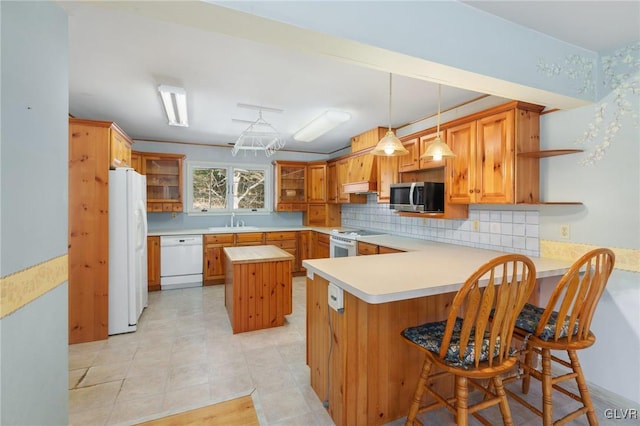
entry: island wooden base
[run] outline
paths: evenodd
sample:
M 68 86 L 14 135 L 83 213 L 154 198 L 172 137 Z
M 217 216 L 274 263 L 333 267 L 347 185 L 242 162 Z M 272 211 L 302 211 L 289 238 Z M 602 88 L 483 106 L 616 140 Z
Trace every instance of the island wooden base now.
M 381 304 L 369 304 L 348 293 L 344 292 L 344 313 L 339 313 L 328 307 L 327 300 L 328 281 L 316 274 L 313 279 L 307 278 L 307 362 L 310 368 L 311 385 L 320 400 L 328 399 L 328 411 L 336 425 L 377 425 L 389 422 L 406 415 L 420 374 L 424 355 L 404 342 L 400 334 L 404 328 L 431 321 L 445 320 L 455 293 L 451 293 Z M 445 380 L 438 384 L 440 391 L 452 392 L 452 381 Z M 327 367 L 330 351 L 331 356 Z
M 227 256 L 226 264 L 225 303 L 229 316 L 234 334 L 249 331 L 284 325 L 285 315 L 292 314 L 292 287 L 291 260 L 267 260 L 248 263 L 231 261 Z

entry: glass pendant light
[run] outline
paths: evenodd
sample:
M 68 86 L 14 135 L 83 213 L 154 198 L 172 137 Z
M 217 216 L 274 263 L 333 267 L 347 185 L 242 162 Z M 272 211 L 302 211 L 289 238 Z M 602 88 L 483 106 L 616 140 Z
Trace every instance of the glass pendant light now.
M 390 72 L 389 77 L 389 127 L 384 137 L 378 142 L 376 146 L 371 152 L 372 155 L 385 156 L 400 156 L 408 154 L 409 152 L 403 145 L 401 141 L 396 137 L 391 127 L 391 118 L 392 82 L 392 75 Z
M 437 131 L 435 140 L 429 145 L 424 153 L 420 157 L 420 159 L 424 159 L 438 161 L 442 160 L 444 158 L 452 158 L 456 156 L 453 152 L 448 145 L 443 142 L 440 137 L 440 110 L 441 90 L 441 86 L 439 83 L 438 88 L 438 101 L 437 124 Z

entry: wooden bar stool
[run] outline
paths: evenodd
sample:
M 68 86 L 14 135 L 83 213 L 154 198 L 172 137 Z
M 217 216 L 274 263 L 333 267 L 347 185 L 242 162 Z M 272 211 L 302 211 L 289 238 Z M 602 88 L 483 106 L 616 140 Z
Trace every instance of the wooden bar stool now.
M 515 352 L 510 346 L 515 320 L 532 292 L 536 278 L 535 266 L 530 259 L 522 255 L 513 254 L 498 257 L 479 267 L 466 281 L 455 297 L 446 321 L 430 323 L 405 329 L 401 333 L 405 340 L 425 354 L 422 370 L 406 421 L 407 426 L 422 422 L 416 418 L 417 414 L 443 406 L 453 412 L 459 425 L 467 425 L 469 413 L 485 424 L 491 424 L 476 411 L 499 404 L 504 424 L 514 425 L 500 375 L 512 368 L 516 362 Z M 453 398 L 444 398 L 429 386 L 431 380 L 455 375 L 455 394 Z M 469 408 L 467 399 L 469 384 L 485 392 L 485 399 Z M 422 397 L 425 391 L 436 399 L 435 403 L 421 408 Z M 488 388 L 477 380 L 490 379 Z M 431 375 L 433 365 L 443 371 Z M 490 321 L 492 312 L 495 317 Z
M 531 376 L 540 380 L 542 385 L 542 411 L 533 406 L 518 395 L 508 390 L 509 395 L 541 417 L 544 425 L 561 425 L 586 413 L 590 425 L 597 425 L 598 421 L 576 351 L 592 346 L 596 339 L 590 328 L 592 318 L 614 266 L 615 256 L 611 250 L 602 248 L 588 252 L 575 262 L 560 280 L 553 291 L 547 304 L 544 309 L 527 303 L 516 321 L 515 334 L 526 342 L 522 381 L 522 393 L 528 393 Z M 581 407 L 554 422 L 553 415 L 552 393 L 554 389 L 581 403 Z M 570 369 L 569 373 L 553 377 L 551 366 L 552 360 Z M 571 379 L 576 379 L 579 395 L 558 384 Z M 542 371 L 535 370 L 533 357 L 536 353 L 542 355 Z M 552 355 L 550 351 L 567 351 L 569 362 Z M 559 327 L 559 317 L 564 319 Z

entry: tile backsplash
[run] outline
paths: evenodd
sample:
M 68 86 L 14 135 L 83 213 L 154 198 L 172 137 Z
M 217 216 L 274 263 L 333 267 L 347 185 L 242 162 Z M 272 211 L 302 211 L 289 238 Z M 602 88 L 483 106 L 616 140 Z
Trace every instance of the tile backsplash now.
M 413 217 L 402 217 L 389 208 L 389 204 L 377 204 L 376 194 L 369 194 L 367 204 L 342 204 L 342 226 L 346 227 L 379 230 L 403 236 L 460 245 L 535 256 L 539 256 L 539 212 L 535 210 L 508 210 L 502 205 L 499 210 L 476 209 L 470 206 L 468 219 L 433 219 Z M 477 224 L 477 231 L 473 228 Z

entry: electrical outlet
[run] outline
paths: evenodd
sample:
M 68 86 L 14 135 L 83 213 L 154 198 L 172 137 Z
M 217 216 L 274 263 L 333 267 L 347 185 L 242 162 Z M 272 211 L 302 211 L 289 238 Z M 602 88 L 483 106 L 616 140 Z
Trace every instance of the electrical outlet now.
M 479 219 L 478 221 L 477 219 L 473 221 L 473 231 L 479 231 L 480 227 L 479 223 Z
M 422 225 L 426 225 L 427 223 L 427 218 L 422 218 Z
M 177 213 L 176 212 L 172 212 L 172 217 L 174 220 L 177 216 Z
M 564 239 L 569 239 L 570 237 L 570 225 L 566 224 L 562 224 L 564 225 L 560 225 L 560 237 Z

